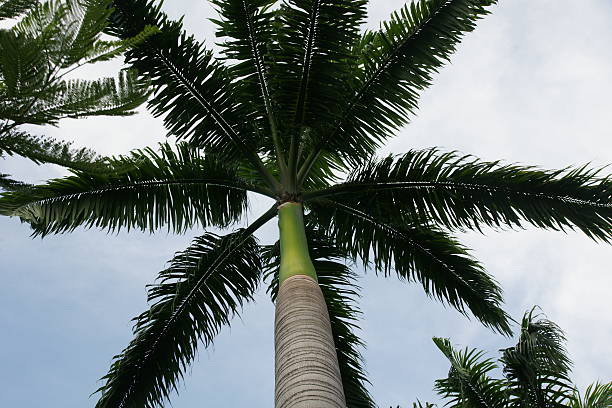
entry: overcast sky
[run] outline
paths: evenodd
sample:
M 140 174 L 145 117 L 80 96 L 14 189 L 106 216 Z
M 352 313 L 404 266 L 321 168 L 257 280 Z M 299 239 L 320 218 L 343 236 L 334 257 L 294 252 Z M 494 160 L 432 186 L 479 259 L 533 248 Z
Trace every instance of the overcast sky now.
M 467 36 L 450 64 L 436 77 L 435 84 L 423 94 L 419 114 L 381 153 L 436 146 L 473 154 L 489 161 L 498 159 L 556 169 L 591 162 L 594 167 L 612 163 L 611 113 L 612 75 L 612 3 L 608 0 L 503 0 L 473 33 Z M 131 318 L 146 309 L 145 287 L 177 250 L 184 249 L 199 230 L 182 236 L 138 233 L 111 235 L 93 229 L 39 239 L 30 239 L 28 228 L 16 219 L 0 218 L 0 407 L 93 408 L 97 398 L 88 396 L 101 384 L 96 381 L 106 373 L 113 357 L 131 340 Z M 612 381 L 612 302 L 610 298 L 612 249 L 580 234 L 530 230 L 464 234 L 460 236 L 504 288 L 507 311 L 516 319 L 535 304 L 567 332 L 569 351 L 575 363 L 574 377 L 581 389 L 594 380 Z M 497 350 L 513 343 L 425 296 L 420 287 L 368 274 L 362 278 L 362 335 L 368 345 L 364 353 L 374 396 L 380 407 L 410 406 L 417 399 L 440 402 L 431 390 L 434 380 L 447 374 L 448 363 L 430 340 L 432 336 L 450 337 L 456 345 L 483 348 L 496 358 Z M 218 338 L 213 348 L 201 350 L 178 395 L 172 395 L 173 407 L 271 407 L 273 403 L 273 306 L 263 290 Z M 89 146 L 103 154 L 120 154 L 136 147 L 151 146 L 165 138 L 161 122 L 145 113 L 129 118 L 66 120 L 57 128 L 37 128 L 33 131 L 75 141 L 78 146 Z M 214 28 L 207 19 L 215 14 L 205 1 L 175 1 L 165 6 L 174 17 L 184 13 L 187 29 L 212 44 Z M 55 167 L 37 167 L 17 158 L 0 161 L 1 171 L 37 182 L 63 173 Z M 372 0 L 369 24 L 373 27 L 402 3 L 398 1 Z M 272 221 L 259 234 L 263 243 L 276 239 L 276 227 Z M 256 198 L 252 206 L 254 215 L 269 203 Z M 96 67 L 80 74 L 93 77 L 109 67 Z

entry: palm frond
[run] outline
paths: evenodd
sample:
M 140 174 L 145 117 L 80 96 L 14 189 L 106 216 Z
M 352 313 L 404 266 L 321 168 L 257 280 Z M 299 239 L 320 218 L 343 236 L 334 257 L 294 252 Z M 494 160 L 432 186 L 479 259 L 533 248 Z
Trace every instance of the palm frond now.
M 84 148 L 76 149 L 72 148 L 72 142 L 59 141 L 50 137 L 36 136 L 24 132 L 10 131 L 4 135 L 0 135 L 0 157 L 6 155 L 10 156 L 15 155 L 21 156 L 30 160 L 37 164 L 49 163 L 72 169 L 90 173 L 107 173 L 113 171 L 108 163 L 108 159 L 100 156 L 90 149 Z
M 285 0 L 278 11 L 278 26 L 269 67 L 271 73 L 273 98 L 278 105 L 286 135 L 290 135 L 290 142 L 285 139 L 285 147 L 289 148 L 289 164 L 297 167 L 297 161 L 302 150 L 312 148 L 313 141 L 340 113 L 340 109 L 348 95 L 349 89 L 346 84 L 352 81 L 355 74 L 356 63 L 352 51 L 353 44 L 359 37 L 359 25 L 366 19 L 365 0 L 343 0 L 331 2 L 324 0 Z
M 428 402 L 424 402 L 424 403 L 419 400 L 416 400 L 418 401 L 413 403 L 413 408 L 433 408 L 437 405 Z M 400 408 L 399 405 L 398 408 Z
M 601 383 L 597 382 L 588 386 L 584 395 L 582 397 L 579 392 L 575 391 L 569 406 L 572 408 L 608 408 L 612 406 L 612 382 L 607 383 Z
M 61 118 L 73 118 L 97 115 L 129 115 L 134 113 L 134 109 L 145 101 L 149 94 L 147 82 L 138 80 L 133 72 L 126 71 L 120 72 L 117 78 L 106 78 L 91 81 L 62 79 L 65 75 L 85 64 L 110 59 L 141 42 L 155 31 L 150 27 L 133 38 L 122 41 L 103 41 L 99 39 L 109 14 L 108 0 L 66 1 L 52 0 L 39 4 L 14 26 L 7 30 L 0 31 L 0 118 L 7 122 L 0 129 L 0 134 L 21 124 L 56 125 Z
M 230 74 L 241 90 L 236 95 L 243 99 L 243 104 L 252 106 L 253 114 L 259 123 L 256 127 L 262 130 L 269 128 L 271 143 L 266 143 L 267 139 L 262 140 L 262 146 L 267 153 L 271 154 L 279 161 L 279 165 L 285 165 L 285 159 L 282 154 L 282 149 L 274 105 L 270 93 L 270 80 L 267 68 L 269 55 L 267 55 L 273 33 L 272 20 L 274 14 L 270 9 L 276 0 L 214 0 L 213 2 L 222 19 L 212 19 L 218 25 L 217 36 L 222 39 L 221 46 L 223 50 L 224 59 L 230 63 Z
M 490 359 L 484 358 L 484 353 L 475 349 L 458 351 L 454 349 L 448 339 L 434 338 L 433 340 L 436 345 L 450 361 L 451 367 L 447 378 L 435 381 L 435 390 L 443 397 L 449 399 L 446 405 L 455 408 L 507 408 L 508 399 L 505 390 L 505 382 L 492 378 L 489 374 L 498 366 Z
M 225 165 L 217 158 L 211 155 L 204 156 L 182 143 L 175 152 L 169 145 L 162 145 L 161 152 L 157 153 L 149 149 L 135 151 L 131 156 L 113 160 L 108 164 L 119 171 L 101 174 L 81 172 L 69 177 L 52 180 L 44 185 L 32 187 L 26 191 L 4 193 L 0 198 L 0 214 L 20 217 L 31 224 L 36 234 L 58 233 L 72 230 L 79 226 L 105 228 L 112 231 L 134 228 L 151 231 L 165 226 L 170 231 L 181 232 L 194 225 L 209 226 L 226 226 L 240 218 L 246 206 L 246 191 L 260 189 L 237 177 L 236 169 Z
M 447 233 L 431 225 L 405 222 L 400 225 L 384 217 L 384 213 L 374 213 L 375 208 L 361 207 L 354 207 L 330 200 L 321 200 L 309 203 L 310 217 L 328 234 L 334 236 L 340 246 L 351 254 L 354 260 L 361 260 L 367 265 L 371 262 L 377 271 L 382 271 L 386 277 L 393 271 L 402 279 L 420 282 L 428 295 L 449 304 L 467 316 L 466 306 L 478 320 L 487 326 L 505 334 L 511 334 L 506 313 L 501 309 L 502 299 L 502 291 L 494 280 L 475 259 L 471 257 L 465 248 Z
M 432 76 L 448 60 L 465 33 L 473 31 L 477 20 L 488 14 L 487 8 L 496 2 L 495 0 L 415 0 L 393 13 L 389 21 L 383 23 L 379 31 L 365 33 L 355 47 L 360 56 L 359 65 L 361 69 L 354 72 L 359 76 L 353 81 L 351 96 L 342 103 L 343 109 L 326 132 L 320 135 L 310 159 L 314 159 L 321 151 L 340 152 L 349 162 L 358 163 L 371 154 L 382 140 L 386 139 L 407 122 L 407 118 L 416 111 L 419 93 L 431 84 Z
M 522 320 L 520 337 L 516 346 L 502 350 L 503 354 L 500 360 L 504 366 L 504 373 L 509 382 L 508 390 L 511 402 L 514 406 L 525 407 L 535 406 L 548 407 L 565 407 L 572 397 L 574 392 L 574 388 L 569 377 L 571 366 L 564 344 L 565 336 L 559 327 L 554 323 L 545 319 L 536 320 L 535 308 L 525 314 Z
M 358 328 L 357 322 L 361 314 L 355 303 L 358 296 L 359 287 L 355 284 L 355 275 L 346 264 L 347 253 L 335 245 L 330 238 L 311 226 L 307 226 L 307 233 L 311 258 L 315 267 L 319 284 L 327 304 L 332 329 L 332 333 L 337 353 L 347 408 L 372 408 L 376 406 L 365 384 L 369 384 L 363 365 L 363 359 L 359 349 L 365 345 L 355 332 Z M 278 289 L 278 270 L 280 263 L 279 243 L 269 246 L 264 249 L 265 277 L 270 279 L 269 291 L 274 302 Z
M 176 254 L 169 267 L 159 274 L 159 283 L 149 287 L 148 299 L 152 307 L 135 319 L 134 338 L 126 349 L 116 356 L 108 374 L 103 379 L 106 383 L 97 391 L 101 394 L 96 408 L 149 407 L 161 407 L 172 391 L 176 391 L 185 371 L 194 358 L 199 341 L 207 348 L 223 326 L 229 324 L 231 318 L 239 312 L 244 303 L 252 299 L 261 277 L 261 259 L 260 248 L 252 234 L 260 226 L 274 216 L 274 212 L 268 212 L 251 227 L 223 236 L 207 233 L 195 239 L 191 246 L 184 251 Z
M 482 225 L 497 227 L 520 227 L 526 222 L 538 227 L 559 230 L 578 228 L 591 238 L 606 241 L 612 240 L 612 179 L 600 178 L 597 171 L 585 167 L 552 171 L 516 165 L 503 165 L 498 162 L 481 162 L 470 156 L 461 157 L 454 153 L 441 154 L 433 150 L 412 151 L 404 155 L 374 160 L 359 167 L 350 174 L 347 181 L 329 188 L 304 194 L 305 200 L 321 197 L 330 197 L 339 202 L 364 207 L 375 207 L 400 219 L 404 217 L 434 222 L 450 228 L 473 228 L 480 229 Z
M 0 111 L 1 117 L 12 121 L 16 124 L 35 124 L 42 125 L 49 124 L 56 125 L 61 118 L 79 118 L 93 116 L 123 116 L 135 114 L 134 109 L 146 101 L 149 95 L 148 83 L 137 78 L 133 71 L 121 71 L 117 78 L 104 78 L 96 80 L 69 80 L 56 83 L 53 90 L 47 89 L 48 95 L 35 95 L 30 98 L 21 99 L 25 109 L 15 109 L 15 105 L 10 106 L 10 111 Z
M 155 116 L 163 115 L 166 128 L 180 139 L 188 139 L 190 143 L 229 158 L 247 160 L 266 180 L 272 188 L 279 184 L 265 167 L 257 154 L 259 143 L 258 132 L 249 126 L 253 118 L 247 106 L 237 103 L 240 99 L 235 96 L 236 88 L 226 67 L 213 58 L 212 52 L 208 50 L 193 37 L 185 35 L 181 22 L 171 22 L 161 10 L 149 0 L 130 0 L 113 2 L 114 11 L 107 31 L 121 38 L 133 37 L 147 26 L 156 26 L 161 31 L 126 53 L 126 61 L 142 75 L 150 79 L 156 93 L 149 102 L 149 106 Z
M 37 4 L 38 4 L 38 0 L 0 0 L 0 20 L 5 19 L 10 19 L 18 17 L 32 8 Z
M 132 37 L 121 40 L 111 40 L 113 41 L 100 40 L 96 41 L 92 46 L 84 51 L 77 63 L 80 66 L 87 64 L 93 64 L 99 62 L 108 61 L 123 55 L 128 50 L 143 42 L 149 37 L 159 32 L 159 28 L 152 26 L 145 26 L 141 32 Z
M 49 70 L 46 57 L 37 39 L 17 34 L 10 30 L 0 30 L 0 85 L 0 119 L 5 119 L 9 117 L 4 111 L 19 111 L 14 102 L 24 96 L 37 96 L 47 91 L 44 85 L 48 82 Z M 53 93 L 53 88 L 48 91 Z

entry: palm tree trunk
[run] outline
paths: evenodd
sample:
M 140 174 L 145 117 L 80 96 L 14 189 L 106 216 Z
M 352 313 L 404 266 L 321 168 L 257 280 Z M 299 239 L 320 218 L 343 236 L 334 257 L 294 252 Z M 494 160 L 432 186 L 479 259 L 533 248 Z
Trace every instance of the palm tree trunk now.
M 279 273 L 279 290 L 276 302 L 275 335 L 275 408 L 346 408 L 341 378 L 327 307 L 322 293 L 317 282 L 316 272 L 310 258 L 304 228 L 302 207 L 300 203 L 288 202 L 279 206 L 279 222 L 281 253 L 281 261 Z

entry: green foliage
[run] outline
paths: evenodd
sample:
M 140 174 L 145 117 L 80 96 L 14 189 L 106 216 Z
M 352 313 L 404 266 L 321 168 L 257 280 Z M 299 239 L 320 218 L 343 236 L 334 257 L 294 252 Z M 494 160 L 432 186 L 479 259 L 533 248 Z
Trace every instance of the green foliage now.
M 98 156 L 92 150 L 85 148 L 75 149 L 71 148 L 72 143 L 68 142 L 58 141 L 52 138 L 35 136 L 22 132 L 10 131 L 4 135 L 0 135 L 0 157 L 6 155 L 8 156 L 17 155 L 28 158 L 38 164 L 43 163 L 51 163 L 77 170 L 92 172 L 102 172 L 110 170 L 106 165 L 107 159 Z
M 455 153 L 442 154 L 435 149 L 419 151 L 412 151 L 400 156 L 375 159 L 353 169 L 345 182 L 319 191 L 303 194 L 306 200 L 324 197 L 361 209 L 372 209 L 396 220 L 407 218 L 431 222 L 450 228 L 480 229 L 483 225 L 494 227 L 521 227 L 525 221 L 538 227 L 559 230 L 577 227 L 590 237 L 608 242 L 612 237 L 612 178 L 599 176 L 600 171 L 590 170 L 585 167 L 552 171 L 517 165 L 503 165 L 498 162 L 482 162 L 471 156 L 459 156 Z
M 612 406 L 612 382 L 604 384 L 597 382 L 588 386 L 583 397 L 576 391 L 572 397 L 570 405 L 571 408 L 608 408 Z
M 323 151 L 342 155 L 344 159 L 356 164 L 373 153 L 374 149 L 408 121 L 409 114 L 415 114 L 420 93 L 432 83 L 432 77 L 450 57 L 464 34 L 473 30 L 477 20 L 488 14 L 487 7 L 496 4 L 494 0 L 425 0 L 409 2 L 398 11 L 393 13 L 390 20 L 381 24 L 380 30 L 363 34 L 360 40 L 353 43 L 353 55 L 359 62 L 352 72 L 353 78 L 350 82 L 351 91 L 349 99 L 343 102 L 341 111 L 330 124 L 328 132 L 319 133 L 311 160 Z
M 15 18 L 19 16 L 34 7 L 35 7 L 39 0 L 0 0 L 0 20 L 5 19 L 10 19 Z
M 11 179 L 9 175 L 4 174 L 0 174 L 0 188 L 6 191 L 14 191 L 27 188 L 29 185 L 17 180 Z
M 498 367 L 492 360 L 483 358 L 484 352 L 474 350 L 454 351 L 448 339 L 434 338 L 435 344 L 445 355 L 451 363 L 448 378 L 436 381 L 436 388 L 439 393 L 449 400 L 448 404 L 452 407 L 464 407 L 467 400 L 471 406 L 482 408 L 502 407 L 505 401 L 505 395 L 503 391 L 504 381 L 493 379 L 489 374 Z
M 219 57 L 183 29 L 182 21 L 171 21 L 154 0 L 114 0 L 109 8 L 96 0 L 98 13 L 75 14 L 57 2 L 46 2 L 11 31 L 1 31 L 0 46 L 8 52 L 0 57 L 0 118 L 16 118 L 0 129 L 0 151 L 70 166 L 74 175 L 37 186 L 23 186 L 2 174 L 0 184 L 14 190 L 0 195 L 0 214 L 19 217 L 32 225 L 36 234 L 64 232 L 82 226 L 108 229 L 135 228 L 152 231 L 162 227 L 178 233 L 195 226 L 226 227 L 243 218 L 249 190 L 272 198 L 277 203 L 246 230 L 221 237 L 207 233 L 176 257 L 149 294 L 154 306 L 137 319 L 134 341 L 119 355 L 105 378 L 98 407 L 160 407 L 177 385 L 194 355 L 198 337 L 207 345 L 243 302 L 251 297 L 263 265 L 273 274 L 279 257 L 274 247 L 258 247 L 249 236 L 277 213 L 277 204 L 290 201 L 304 202 L 311 255 L 328 306 L 348 407 L 374 407 L 360 353 L 362 343 L 357 334 L 358 288 L 347 260 L 406 281 L 419 281 L 427 294 L 505 334 L 511 333 L 498 284 L 451 233 L 457 230 L 533 226 L 561 230 L 576 228 L 604 243 L 612 238 L 612 184 L 610 178 L 586 168 L 547 171 L 525 166 L 491 163 L 434 150 L 417 151 L 377 160 L 372 152 L 415 114 L 419 97 L 462 39 L 490 9 L 494 0 L 416 0 L 398 11 L 378 31 L 360 33 L 360 25 L 366 18 L 363 0 L 214 0 L 221 50 Z M 138 88 L 143 81 L 153 86 L 148 108 L 163 119 L 169 133 L 182 140 L 176 148 L 163 144 L 159 153 L 147 148 L 123 157 L 104 160 L 55 142 L 10 132 L 20 116 L 34 123 L 54 123 L 63 117 L 127 113 L 147 95 Z M 530 342 L 541 348 L 556 329 L 542 324 L 534 337 L 525 337 L 524 346 L 507 351 L 508 375 L 518 394 L 497 394 L 502 383 L 488 375 L 494 364 L 477 352 L 454 352 L 448 342 L 438 341 L 454 366 L 448 381 L 439 383 L 458 403 L 468 397 L 478 406 L 519 399 L 555 384 L 562 394 L 567 391 L 565 379 L 524 376 L 525 359 L 534 362 Z M 55 70 L 108 59 L 124 51 L 131 71 L 117 81 L 67 82 Z M 56 42 L 58 21 L 91 19 L 91 25 L 67 25 L 65 42 Z M 605 404 L 605 387 L 595 386 L 585 397 L 584 404 Z M 28 148 L 2 145 L 7 136 L 33 141 Z M 103 42 L 98 35 L 102 28 L 120 40 Z M 87 167 L 102 161 L 100 172 Z M 18 96 L 22 103 L 2 103 Z M 276 281 L 272 276 L 271 292 L 274 297 Z M 34 28 L 47 27 L 41 35 Z M 561 366 L 549 366 L 558 374 Z M 26 65 L 10 64 L 18 59 Z
M 566 400 L 574 389 L 570 382 L 569 375 L 571 364 L 564 345 L 565 339 L 563 332 L 556 324 L 547 320 L 534 321 L 533 309 L 523 317 L 519 340 L 516 346 L 505 349 L 500 360 L 504 367 L 504 373 L 508 383 L 508 395 L 511 405 L 523 407 L 539 406 L 554 407 L 566 407 Z
M 237 314 L 244 303 L 251 300 L 259 282 L 262 265 L 258 246 L 250 230 L 239 230 L 224 237 L 208 233 L 195 239 L 191 246 L 184 251 L 176 254 L 168 268 L 159 273 L 159 282 L 149 288 L 148 297 L 151 307 L 135 319 L 134 333 L 135 337 L 128 347 L 117 356 L 108 374 L 104 377 L 105 383 L 99 390 L 101 396 L 96 408 L 125 407 L 152 407 L 162 405 L 171 390 L 175 390 L 187 366 L 195 357 L 198 342 L 202 341 L 206 347 L 211 344 L 215 335 Z
M 101 158 L 95 158 L 91 151 L 84 149 L 70 151 L 69 144 L 46 137 L 29 135 L 19 130 L 19 126 L 26 124 L 43 125 L 57 125 L 60 119 L 96 116 L 123 116 L 133 114 L 135 108 L 145 101 L 149 95 L 147 82 L 136 79 L 135 72 L 126 70 L 119 72 L 116 78 L 103 78 L 95 80 L 68 79 L 68 74 L 82 66 L 115 58 L 156 32 L 155 28 L 148 26 L 130 39 L 110 41 L 101 39 L 102 31 L 111 12 L 108 1 L 100 0 L 52 0 L 45 2 L 9 1 L 0 4 L 0 16 L 16 17 L 27 11 L 24 16 L 9 29 L 0 29 L 0 153 L 16 154 L 30 159 L 37 163 L 52 163 L 75 169 L 100 169 Z
M 612 400 L 612 383 L 604 384 L 597 383 L 588 387 L 583 399 L 569 379 L 571 363 L 566 351 L 564 334 L 556 324 L 546 319 L 540 319 L 534 313 L 535 308 L 523 315 L 518 342 L 514 347 L 501 350 L 502 355 L 499 361 L 503 367 L 504 379 L 496 379 L 491 376 L 491 371 L 499 367 L 490 359 L 483 358 L 484 353 L 475 349 L 455 350 L 448 339 L 434 338 L 434 342 L 452 364 L 447 378 L 436 380 L 436 391 L 447 400 L 447 406 L 461 408 L 536 408 L 573 407 L 609 407 Z
M 60 119 L 99 115 L 123 115 L 132 114 L 134 109 L 145 100 L 148 94 L 145 84 L 136 81 L 133 73 L 123 72 L 116 78 L 106 78 L 90 81 L 65 79 L 68 73 L 83 65 L 108 60 L 120 55 L 128 48 L 134 46 L 158 30 L 147 26 L 134 37 L 121 41 L 105 41 L 100 38 L 110 12 L 107 1 L 99 0 L 78 1 L 72 0 L 64 1 L 52 0 L 38 4 L 10 29 L 0 31 L 0 119 L 5 122 L 0 129 L 1 133 L 22 124 L 56 124 Z

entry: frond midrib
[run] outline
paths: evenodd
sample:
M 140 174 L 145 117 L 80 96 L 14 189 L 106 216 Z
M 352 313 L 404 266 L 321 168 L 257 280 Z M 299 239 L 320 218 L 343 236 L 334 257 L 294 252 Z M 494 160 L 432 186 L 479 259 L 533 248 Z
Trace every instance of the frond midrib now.
M 337 195 L 378 191 L 402 189 L 431 189 L 436 188 L 463 189 L 467 190 L 472 189 L 491 191 L 505 192 L 514 195 L 520 195 L 543 198 L 567 203 L 599 208 L 612 208 L 612 203 L 602 203 L 594 201 L 585 200 L 565 195 L 553 195 L 549 193 L 516 190 L 509 187 L 495 186 L 487 184 L 440 181 L 437 182 L 433 181 L 426 182 L 416 181 L 407 181 L 403 182 L 369 183 L 350 182 L 337 185 L 325 189 L 306 192 L 303 196 L 305 201 L 313 199 L 323 198 Z
M 226 180 L 215 178 L 205 178 L 197 179 L 182 179 L 151 181 L 143 181 L 128 183 L 117 185 L 110 185 L 106 187 L 74 193 L 65 194 L 52 197 L 41 198 L 16 207 L 13 211 L 16 213 L 32 206 L 50 204 L 60 201 L 67 200 L 84 196 L 93 196 L 110 192 L 121 191 L 137 187 L 154 188 L 152 187 L 175 185 L 201 185 L 219 187 L 223 187 L 234 190 L 255 192 L 265 196 L 274 198 L 274 196 L 270 191 L 256 186 L 227 183 Z

